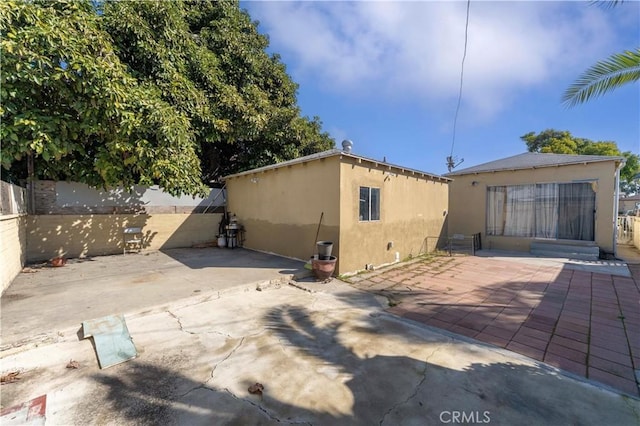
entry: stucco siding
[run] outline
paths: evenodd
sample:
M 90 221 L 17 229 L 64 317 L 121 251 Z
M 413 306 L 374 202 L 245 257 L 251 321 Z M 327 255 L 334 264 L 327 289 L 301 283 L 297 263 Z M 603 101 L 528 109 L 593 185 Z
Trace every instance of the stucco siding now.
M 245 247 L 299 259 L 305 260 L 315 253 L 315 240 L 320 216 L 323 216 L 318 239 L 334 241 L 333 253 L 340 258 L 340 249 L 338 229 L 340 221 L 339 202 L 340 174 L 340 161 L 338 156 L 326 158 L 228 178 L 226 182 L 228 193 L 228 211 L 236 216 L 245 229 Z
M 144 237 L 143 250 L 154 250 L 183 247 L 189 247 L 194 244 L 215 241 L 222 214 L 156 214 L 154 215 L 36 215 L 27 217 L 27 258 L 28 262 L 43 261 L 62 254 L 69 258 L 123 253 L 123 228 L 129 226 L 142 227 Z
M 448 226 L 449 234 L 462 234 L 469 235 L 478 232 L 482 233 L 483 248 L 529 251 L 532 238 L 493 236 L 486 236 L 486 213 L 487 187 L 491 186 L 545 183 L 565 183 L 594 181 L 596 207 L 595 228 L 595 242 L 603 251 L 614 252 L 613 235 L 615 227 L 614 203 L 616 184 L 616 168 L 614 160 L 603 162 L 509 171 L 487 172 L 451 177 L 455 180 L 449 186 L 450 213 Z
M 633 244 L 636 248 L 640 250 L 640 217 L 634 217 L 633 220 Z
M 438 239 L 445 232 L 446 214 L 448 207 L 448 187 L 446 182 L 439 182 L 414 172 L 403 172 L 397 168 L 390 169 L 385 164 L 359 163 L 354 158 L 344 158 L 341 166 L 340 179 L 341 199 L 340 244 L 340 256 L 339 273 L 354 272 L 365 268 L 367 264 L 377 266 L 394 262 L 397 256 L 400 260 L 433 250 Z M 359 214 L 360 186 L 380 188 L 380 221 L 360 221 Z
M 7 289 L 15 277 L 21 272 L 26 260 L 26 251 L 27 247 L 26 240 L 26 216 L 22 215 L 10 215 L 5 216 L 0 216 L 0 269 L 2 277 L 2 292 Z

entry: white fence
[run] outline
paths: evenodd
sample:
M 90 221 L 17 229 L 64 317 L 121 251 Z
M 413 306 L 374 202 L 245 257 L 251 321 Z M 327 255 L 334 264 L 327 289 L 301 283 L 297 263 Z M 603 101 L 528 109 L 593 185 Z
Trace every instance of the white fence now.
M 632 226 L 632 238 L 633 244 L 639 251 L 640 249 L 640 217 L 635 217 L 631 219 L 633 219 Z
M 0 215 L 19 215 L 27 213 L 27 200 L 25 188 L 2 181 L 0 181 Z
M 26 190 L 16 185 L 10 184 L 0 180 L 0 279 L 2 293 L 9 286 L 12 281 L 20 272 L 25 264 L 26 256 L 26 215 L 27 211 L 26 196 Z
M 633 216 L 618 216 L 617 221 L 617 244 L 633 244 L 634 240 L 634 223 L 636 218 Z

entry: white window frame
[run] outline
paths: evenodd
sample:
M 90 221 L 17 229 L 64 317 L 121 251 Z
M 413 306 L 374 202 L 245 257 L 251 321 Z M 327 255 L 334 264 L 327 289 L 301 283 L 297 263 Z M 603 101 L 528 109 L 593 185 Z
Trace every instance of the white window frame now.
M 359 222 L 376 222 L 380 221 L 381 213 L 381 188 L 377 187 L 359 186 L 358 193 L 358 216 Z M 361 213 L 361 204 L 363 201 L 367 201 L 360 198 L 362 189 L 368 190 L 368 206 L 367 205 L 368 213 L 368 218 L 363 218 L 360 213 Z M 378 217 L 372 220 L 372 198 L 372 190 L 377 190 L 378 197 L 377 198 L 377 211 Z

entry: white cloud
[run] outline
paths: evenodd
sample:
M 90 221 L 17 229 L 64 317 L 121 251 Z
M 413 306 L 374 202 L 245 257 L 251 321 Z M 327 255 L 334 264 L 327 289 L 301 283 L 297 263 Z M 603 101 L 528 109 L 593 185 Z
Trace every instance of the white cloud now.
M 251 4 L 252 17 L 261 21 L 261 30 L 269 34 L 273 49 L 294 60 L 289 65 L 297 81 L 313 79 L 336 93 L 354 93 L 365 97 L 368 91 L 383 93 L 390 98 L 409 96 L 432 104 L 456 98 L 459 89 L 460 69 L 463 51 L 466 2 L 266 2 Z M 526 2 L 475 2 L 471 4 L 467 58 L 465 65 L 464 102 L 478 114 L 491 116 L 509 104 L 515 91 L 533 89 L 558 79 L 566 80 L 609 52 L 608 47 L 615 34 L 607 17 L 607 9 L 589 7 L 584 3 Z

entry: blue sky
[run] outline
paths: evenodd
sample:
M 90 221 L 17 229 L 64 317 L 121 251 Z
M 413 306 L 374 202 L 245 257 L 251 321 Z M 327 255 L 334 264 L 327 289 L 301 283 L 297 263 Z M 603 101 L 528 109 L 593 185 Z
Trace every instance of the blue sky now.
M 259 30 L 270 37 L 270 51 L 280 55 L 294 81 L 299 84 L 298 101 L 304 115 L 318 116 L 339 147 L 344 138 L 354 141 L 354 153 L 433 173 L 447 173 L 445 159 L 452 151 L 453 125 L 459 89 L 460 71 L 464 45 L 466 1 L 434 2 L 371 1 L 365 2 L 255 2 L 240 2 L 253 19 L 260 22 Z M 527 149 L 519 136 L 531 131 L 539 132 L 548 128 L 570 131 L 573 135 L 594 140 L 615 141 L 622 151 L 640 152 L 640 84 L 631 84 L 582 105 L 567 109 L 561 102 L 562 93 L 589 66 L 613 53 L 640 46 L 640 2 L 628 1 L 612 9 L 583 2 L 494 2 L 471 0 L 462 102 L 458 117 L 453 155 L 464 160 L 459 169 L 523 152 Z

